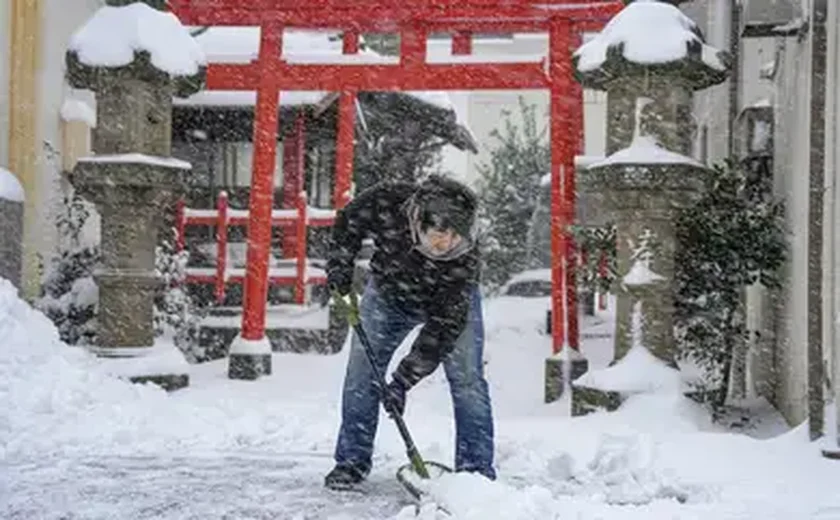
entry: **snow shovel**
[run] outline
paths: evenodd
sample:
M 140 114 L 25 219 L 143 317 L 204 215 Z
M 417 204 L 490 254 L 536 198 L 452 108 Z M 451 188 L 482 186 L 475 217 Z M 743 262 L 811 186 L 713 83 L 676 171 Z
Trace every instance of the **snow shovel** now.
M 383 399 L 383 404 L 388 414 L 396 425 L 405 446 L 410 463 L 399 468 L 397 472 L 397 478 L 401 485 L 417 500 L 422 500 L 423 493 L 417 480 L 411 478 L 412 472 L 421 479 L 428 480 L 432 475 L 428 469 L 432 468 L 435 477 L 445 473 L 451 473 L 452 469 L 443 464 L 431 461 L 425 461 L 421 456 L 412 438 L 404 420 L 397 410 L 393 409 L 389 401 Z M 385 393 L 386 385 L 385 378 L 376 365 L 375 357 L 368 338 L 360 320 L 358 306 L 358 297 L 352 290 L 348 301 L 336 292 L 333 293 L 333 299 L 340 311 L 344 313 L 348 322 L 352 326 L 362 345 L 375 377 L 375 381 L 381 392 Z

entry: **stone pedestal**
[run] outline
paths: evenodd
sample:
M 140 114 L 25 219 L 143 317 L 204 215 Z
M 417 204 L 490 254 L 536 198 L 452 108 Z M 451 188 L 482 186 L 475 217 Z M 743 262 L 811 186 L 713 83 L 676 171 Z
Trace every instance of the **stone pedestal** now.
M 616 162 L 596 165 L 580 174 L 579 189 L 588 196 L 597 198 L 602 209 L 601 217 L 615 223 L 617 234 L 617 271 L 623 275 L 630 271 L 633 249 L 645 233 L 651 233 L 656 251 L 653 257 L 651 269 L 667 281 L 644 287 L 645 308 L 650 322 L 655 325 L 647 331 L 649 347 L 654 355 L 670 364 L 674 364 L 673 307 L 673 283 L 675 271 L 674 259 L 676 244 L 675 224 L 680 210 L 694 203 L 703 191 L 708 172 L 704 166 L 687 158 L 682 163 L 636 164 Z M 620 359 L 629 348 L 630 312 L 635 299 L 626 286 L 619 282 L 617 286 L 617 306 L 622 309 L 617 323 L 615 359 Z
M 173 26 L 159 1 L 131 2 L 109 0 L 109 5 L 98 12 L 75 34 L 66 56 L 68 82 L 75 88 L 94 90 L 97 101 L 97 125 L 93 133 L 94 157 L 80 158 L 73 172 L 72 183 L 82 196 L 94 203 L 101 216 L 101 268 L 95 275 L 99 288 L 98 344 L 93 349 L 113 371 L 134 381 L 155 383 L 170 391 L 188 385 L 187 365 L 180 351 L 170 344 L 156 344 L 153 322 L 154 296 L 160 285 L 155 269 L 155 252 L 158 241 L 158 229 L 182 192 L 190 164 L 171 158 L 171 112 L 173 96 L 187 97 L 201 89 L 206 72 L 198 48 L 185 27 Z M 127 63 L 96 63 L 98 49 L 110 45 L 134 49 L 133 59 Z M 174 43 L 165 60 L 152 54 L 161 52 L 155 42 L 142 40 L 151 33 L 156 22 L 161 25 L 155 36 Z M 128 27 L 142 23 L 145 27 L 138 41 L 128 42 L 110 26 L 118 24 Z M 161 69 L 154 63 L 165 63 L 175 70 Z
M 617 271 L 624 276 L 630 271 L 634 249 L 639 246 L 640 236 L 650 235 L 654 241 L 651 270 L 662 277 L 662 281 L 633 288 L 619 281 L 617 285 L 617 316 L 613 363 L 621 359 L 631 347 L 631 312 L 633 304 L 641 298 L 645 303 L 644 345 L 657 357 L 671 366 L 676 366 L 676 351 L 673 327 L 676 232 L 675 225 L 679 211 L 693 203 L 703 192 L 708 169 L 686 157 L 681 164 L 675 161 L 679 158 L 674 154 L 674 163 L 648 164 L 623 163 L 620 156 L 582 172 L 578 181 L 579 189 L 587 196 L 597 198 L 601 209 L 600 217 L 615 223 L 617 234 Z M 620 397 L 595 390 L 575 386 L 579 411 L 583 412 L 594 407 L 619 405 Z
M 81 158 L 74 169 L 73 182 L 80 195 L 93 202 L 101 216 L 101 239 L 102 267 L 95 275 L 99 290 L 98 338 L 100 347 L 114 348 L 151 346 L 154 342 L 153 314 L 155 293 L 161 285 L 155 271 L 155 253 L 162 210 L 168 207 L 177 199 L 190 168 L 189 164 L 175 159 L 153 158 L 139 155 Z
M 247 380 L 255 380 L 264 375 L 270 375 L 272 367 L 271 358 L 272 348 L 268 337 L 264 336 L 262 340 L 248 341 L 239 335 L 231 342 L 228 365 L 228 379 Z
M 545 388 L 544 397 L 545 403 L 550 403 L 560 399 L 563 395 L 568 373 L 569 384 L 588 371 L 589 366 L 588 361 L 579 351 L 566 347 L 569 351 L 569 356 L 567 357 L 560 354 L 547 358 L 545 362 Z

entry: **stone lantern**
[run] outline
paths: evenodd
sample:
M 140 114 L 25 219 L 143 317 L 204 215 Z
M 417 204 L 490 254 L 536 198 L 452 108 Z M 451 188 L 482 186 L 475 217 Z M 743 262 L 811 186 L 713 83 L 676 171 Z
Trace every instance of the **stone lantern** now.
M 134 381 L 153 381 L 170 390 L 188 385 L 185 361 L 173 345 L 155 345 L 153 321 L 153 298 L 161 283 L 155 271 L 155 250 L 163 217 L 181 193 L 190 164 L 171 157 L 171 109 L 173 96 L 186 97 L 202 89 L 206 72 L 203 54 L 187 30 L 174 15 L 157 9 L 163 2 L 132 2 L 110 0 L 73 35 L 66 57 L 68 82 L 75 88 L 92 90 L 96 95 L 98 123 L 92 138 L 94 156 L 80 159 L 73 172 L 71 182 L 81 195 L 94 203 L 101 216 L 101 239 L 102 267 L 95 275 L 99 287 L 98 344 L 94 350 L 103 358 L 144 358 L 133 364 L 124 359 L 111 363 Z
M 664 279 L 644 286 L 646 345 L 654 355 L 673 367 L 675 362 L 673 325 L 674 255 L 676 246 L 675 225 L 680 209 L 689 206 L 702 194 L 708 173 L 706 166 L 691 158 L 696 130 L 692 113 L 693 92 L 724 82 L 728 75 L 729 61 L 726 54 L 706 45 L 698 27 L 671 2 L 636 0 L 614 17 L 601 33 L 576 51 L 574 58 L 576 78 L 584 87 L 607 92 L 607 158 L 578 173 L 578 195 L 588 208 L 597 208 L 583 225 L 615 224 L 617 229 L 617 268 L 620 280 L 631 269 L 631 243 L 648 230 L 657 239 L 658 251 L 651 268 Z M 633 302 L 637 297 L 624 284 L 617 284 L 617 321 L 615 337 L 614 363 L 622 358 L 630 347 L 630 321 Z

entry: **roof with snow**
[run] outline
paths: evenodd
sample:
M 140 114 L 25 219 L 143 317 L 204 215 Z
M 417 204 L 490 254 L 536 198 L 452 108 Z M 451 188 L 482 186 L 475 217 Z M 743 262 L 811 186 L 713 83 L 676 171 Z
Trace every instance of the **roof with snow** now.
M 706 44 L 699 27 L 675 6 L 656 0 L 637 0 L 627 6 L 607 24 L 600 33 L 577 49 L 574 54 L 576 74 L 586 87 L 604 89 L 604 85 L 618 77 L 641 73 L 657 67 L 662 69 L 679 63 L 680 69 L 674 74 L 686 78 L 698 90 L 724 81 L 728 67 L 724 53 Z

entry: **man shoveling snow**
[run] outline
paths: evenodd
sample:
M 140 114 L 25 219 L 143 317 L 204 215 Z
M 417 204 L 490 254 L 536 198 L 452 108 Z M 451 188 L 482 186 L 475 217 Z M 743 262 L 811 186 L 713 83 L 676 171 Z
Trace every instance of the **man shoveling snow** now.
M 380 390 L 358 334 L 353 335 L 343 390 L 341 426 L 335 451 L 336 467 L 325 477 L 325 486 L 335 489 L 345 489 L 363 481 L 371 470 L 374 440 L 378 424 L 380 401 L 385 401 L 386 409 L 403 413 L 407 391 L 443 364 L 453 400 L 456 428 L 455 470 L 479 473 L 490 479 L 496 479 L 493 465 L 494 433 L 490 398 L 483 372 L 483 327 L 479 286 L 479 263 L 474 231 L 477 200 L 469 188 L 455 181 L 433 175 L 419 185 L 404 183 L 384 183 L 366 190 L 337 214 L 327 271 L 330 290 L 343 297 L 351 292 L 355 259 L 364 238 L 374 238 L 376 249 L 371 260 L 371 273 L 361 301 L 360 318 L 380 374 L 386 370 L 394 353 L 407 335 L 419 324 L 424 324 L 409 353 L 401 360 L 384 392 Z

